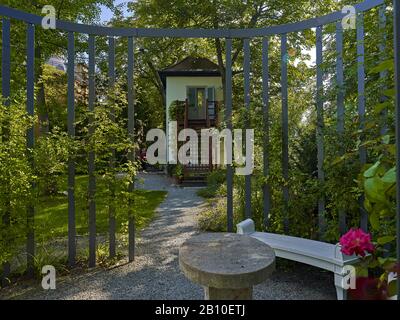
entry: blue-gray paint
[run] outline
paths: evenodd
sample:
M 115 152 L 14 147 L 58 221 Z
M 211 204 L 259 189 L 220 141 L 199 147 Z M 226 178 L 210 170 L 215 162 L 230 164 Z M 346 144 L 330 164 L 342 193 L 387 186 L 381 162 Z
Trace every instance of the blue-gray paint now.
M 75 161 L 72 156 L 68 162 L 68 249 L 68 262 L 70 266 L 74 266 L 76 258 L 76 238 L 75 205 Z M 67 108 L 68 118 L 67 122 L 69 136 L 73 139 L 75 136 L 75 89 L 74 91 L 75 83 L 75 37 L 73 32 L 68 32 L 68 64 L 67 68 L 68 84 L 68 95 Z
M 281 88 L 282 110 L 282 173 L 284 181 L 282 186 L 284 206 L 283 218 L 283 222 L 285 234 L 289 232 L 289 189 L 288 185 L 289 175 L 289 127 L 288 104 L 288 71 L 287 66 L 288 62 L 287 39 L 287 35 L 282 33 L 281 38 Z
M 263 122 L 264 126 L 263 147 L 263 173 L 266 178 L 269 176 L 269 55 L 268 57 L 269 42 L 268 38 L 263 38 L 262 43 L 262 86 L 263 108 Z M 271 198 L 270 187 L 267 181 L 263 186 L 263 222 L 266 229 L 268 229 L 269 225 L 269 215 L 271 207 Z
M 381 41 L 379 45 L 379 54 L 380 52 L 379 61 L 381 62 L 387 59 L 386 54 L 386 48 L 387 36 L 386 27 L 387 23 L 386 14 L 386 4 L 379 6 L 379 32 L 381 37 Z M 380 133 L 382 136 L 387 134 L 388 129 L 387 122 L 387 108 L 381 111 L 381 126 Z M 381 86 L 381 92 L 387 89 L 386 81 L 388 73 L 387 70 L 382 70 L 379 75 L 382 83 Z M 380 103 L 387 101 L 387 97 L 383 94 L 380 99 Z
M 344 104 L 344 84 L 343 61 L 343 30 L 341 21 L 336 22 L 336 73 L 337 95 L 337 131 L 340 137 L 344 132 L 344 111 L 345 113 Z M 347 231 L 346 220 L 346 215 L 344 209 L 339 209 L 339 229 L 341 234 L 343 234 Z M 343 155 L 343 149 L 339 152 Z
M 134 89 L 134 58 L 135 43 L 133 38 L 129 36 L 128 41 L 128 63 L 127 74 L 128 96 L 128 131 L 132 146 L 131 151 L 130 149 L 128 155 L 129 161 L 134 162 L 135 158 L 135 151 L 133 146 L 135 142 L 134 135 L 135 110 L 134 107 L 135 102 Z M 130 208 L 128 213 L 129 219 L 128 224 L 129 240 L 128 248 L 129 254 L 129 261 L 133 261 L 135 253 L 135 216 L 132 208 L 134 203 L 130 202 Z M 129 187 L 129 191 L 132 192 L 134 191 L 134 183 L 131 183 Z
M 26 43 L 27 53 L 26 76 L 27 82 L 26 93 L 27 97 L 26 102 L 27 115 L 34 116 L 34 108 L 35 64 L 35 26 L 31 24 L 27 24 L 27 34 Z M 34 233 L 34 219 L 35 209 L 32 203 L 27 208 L 27 243 L 26 247 L 27 257 L 27 273 L 31 278 L 34 274 L 35 240 Z M 32 167 L 34 163 L 31 153 L 34 147 L 34 129 L 32 125 L 27 131 L 27 148 L 30 155 L 30 161 Z M 32 189 L 36 186 L 32 183 Z
M 111 37 L 123 36 L 132 39 L 132 37 L 172 37 L 195 38 L 226 38 L 226 117 L 228 128 L 232 127 L 231 121 L 232 111 L 232 67 L 231 62 L 232 38 L 243 38 L 266 37 L 270 35 L 281 34 L 283 40 L 281 50 L 286 53 L 286 34 L 320 26 L 340 20 L 345 15 L 341 12 L 336 12 L 322 17 L 307 20 L 296 23 L 257 29 L 217 29 L 213 30 L 197 29 L 145 29 L 123 28 L 112 28 L 71 23 L 59 20 L 57 22 L 57 29 L 68 32 L 68 132 L 72 138 L 75 134 L 74 121 L 75 116 L 74 95 L 74 32 Z M 69 260 L 72 265 L 75 261 L 75 206 L 74 195 L 75 165 L 73 159 L 70 159 L 68 169 L 68 182 Z M 342 55 L 343 45 L 343 37 L 341 27 L 337 29 L 337 82 L 340 89 L 338 96 L 338 131 L 343 133 L 344 125 L 344 94 L 342 89 L 344 84 Z M 284 171 L 288 172 L 288 159 L 287 155 L 288 139 L 285 135 L 288 109 L 287 102 L 287 63 L 282 61 L 282 112 L 283 134 L 283 159 L 284 178 L 288 179 Z M 9 50 L 9 30 L 7 31 L 8 19 L 3 19 L 3 31 L 2 70 L 3 76 L 2 91 L 5 96 L 9 95 L 9 72 L 10 68 Z M 41 25 L 42 17 L 0 5 L 0 16 L 10 17 L 34 25 Z M 233 166 L 227 166 L 227 200 L 228 230 L 233 232 Z M 268 130 L 268 50 L 263 48 L 263 90 L 264 120 Z M 376 6 L 384 4 L 384 0 L 369 0 L 355 5 L 357 12 L 363 12 Z M 113 49 L 115 41 L 110 39 L 110 82 L 115 81 L 115 70 Z M 267 221 L 270 204 L 268 184 L 263 187 L 264 199 L 264 219 Z M 268 176 L 268 147 L 264 151 L 264 174 Z M 341 231 L 345 229 L 346 224 L 344 212 L 340 217 Z M 289 199 L 288 190 L 286 186 L 283 191 L 286 205 Z M 128 93 L 129 104 L 133 106 L 132 94 Z M 263 47 L 268 48 L 268 40 L 263 38 Z M 128 121 L 128 130 L 131 130 L 132 121 Z M 128 82 L 131 69 L 128 62 Z M 268 131 L 265 136 L 266 146 L 268 142 Z M 396 0 L 396 13 L 398 14 L 398 0 Z M 115 229 L 110 221 L 110 230 Z M 27 107 L 32 102 L 28 98 Z M 285 230 L 288 222 L 285 217 Z M 28 97 L 32 94 L 27 90 Z M 398 41 L 396 47 L 398 55 Z M 249 98 L 245 94 L 245 99 Z
M 357 16 L 357 27 L 356 31 L 357 41 L 357 61 L 358 95 L 358 109 L 359 125 L 360 131 L 364 131 L 365 127 L 365 68 L 364 64 L 365 60 L 364 35 L 364 30 L 363 13 L 359 13 Z M 361 196 L 359 200 L 360 210 L 360 226 L 364 231 L 368 231 L 368 216 L 366 211 L 364 207 L 364 196 Z M 366 164 L 367 158 L 367 152 L 365 146 L 359 146 L 359 157 L 361 165 Z M 364 133 L 362 132 L 360 137 L 362 142 L 364 139 Z
M 394 30 L 394 54 L 395 76 L 395 126 L 396 148 L 396 217 L 397 225 L 396 227 L 397 265 L 400 265 L 400 182 L 399 184 L 400 178 L 400 0 L 394 0 L 394 24 L 393 22 Z M 397 299 L 400 300 L 400 278 L 398 275 L 397 280 Z
M 347 14 L 339 11 L 327 15 L 294 23 L 264 28 L 234 29 L 175 29 L 135 28 L 112 28 L 100 26 L 79 24 L 57 20 L 57 29 L 71 32 L 91 34 L 102 36 L 129 37 L 162 37 L 185 38 L 246 38 L 263 37 L 272 35 L 296 32 L 317 27 L 317 26 L 332 23 L 343 18 Z M 27 13 L 4 6 L 0 6 L 0 15 L 12 17 L 32 24 L 41 25 L 43 17 Z M 357 12 L 366 11 L 384 3 L 384 0 L 367 0 L 354 6 Z
M 116 256 L 116 227 L 115 206 L 112 202 L 109 206 L 109 257 L 112 258 Z M 112 89 L 115 84 L 115 75 L 116 77 L 115 68 L 115 37 L 109 37 L 108 42 L 109 46 L 108 57 L 108 68 L 109 86 L 112 93 Z M 110 166 L 110 172 L 114 175 L 116 153 L 115 149 L 111 149 Z M 110 191 L 111 199 L 115 199 L 115 185 L 111 181 L 110 187 Z M 115 111 L 112 107 L 110 110 L 110 119 L 115 122 Z M 115 176 L 112 178 L 115 179 Z
M 11 27 L 10 20 L 6 18 L 3 18 L 2 23 L 2 60 L 1 64 L 2 68 L 2 94 L 1 98 L 3 99 L 2 103 L 6 107 L 10 105 L 10 88 L 11 66 L 11 56 L 10 35 Z M 5 262 L 2 267 L 1 284 L 2 287 L 8 285 L 8 278 L 10 274 L 10 262 Z M 10 219 L 9 212 L 4 212 L 3 219 L 2 223 L 6 225 L 10 224 Z M 4 129 L 7 131 L 7 128 Z
M 10 35 L 11 29 L 10 31 L 11 25 L 10 20 L 6 18 L 3 18 L 2 25 L 2 83 L 2 99 L 3 99 L 2 103 L 8 107 L 10 103 L 9 97 L 10 99 L 10 89 L 11 67 L 11 52 Z
M 95 153 L 92 149 L 89 153 L 88 158 L 89 192 L 88 196 L 89 206 L 89 267 L 96 267 L 96 210 L 95 193 L 96 187 L 95 164 Z M 95 132 L 94 123 L 94 118 L 96 95 L 95 68 L 95 53 L 96 55 L 95 46 L 95 36 L 90 34 L 89 39 L 89 102 L 88 106 L 89 110 L 89 136 L 93 136 Z
M 227 125 L 227 129 L 232 129 L 232 39 L 226 39 L 226 58 L 225 65 L 226 70 L 225 79 L 226 83 L 225 102 L 225 120 Z M 228 232 L 233 232 L 233 171 L 233 166 L 228 164 L 227 167 L 227 223 L 227 228 Z
M 244 76 L 244 104 L 247 110 L 250 111 L 250 75 L 251 65 L 250 58 L 251 54 L 250 49 L 250 40 L 246 38 L 244 41 L 243 49 L 244 51 L 244 60 L 243 64 Z M 245 178 L 245 218 L 252 218 L 251 193 L 251 175 L 246 175 Z M 249 122 L 247 119 L 246 128 L 250 127 L 249 126 Z
M 323 104 L 323 72 L 322 68 L 323 58 L 323 45 L 322 41 L 323 33 L 323 27 L 319 25 L 316 29 L 316 56 L 317 72 L 316 95 L 317 117 L 317 130 L 316 134 L 317 144 L 317 156 L 318 178 L 320 185 L 323 186 L 324 185 L 325 177 L 323 165 L 324 163 L 324 127 Z M 318 224 L 319 238 L 322 239 L 325 231 L 326 226 L 325 215 L 325 198 L 323 194 L 318 200 Z

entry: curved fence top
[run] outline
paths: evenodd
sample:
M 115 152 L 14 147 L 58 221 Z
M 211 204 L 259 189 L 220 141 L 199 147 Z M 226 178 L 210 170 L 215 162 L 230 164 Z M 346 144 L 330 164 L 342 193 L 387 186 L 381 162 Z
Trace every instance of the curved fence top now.
M 169 29 L 145 28 L 116 28 L 92 25 L 79 24 L 60 20 L 57 20 L 57 29 L 65 31 L 104 36 L 127 37 L 159 37 L 182 38 L 248 38 L 268 36 L 300 31 L 335 22 L 343 18 L 347 13 L 338 11 L 333 13 L 320 17 L 283 25 L 273 26 L 265 28 L 241 29 Z M 36 15 L 27 13 L 11 8 L 4 6 L 0 6 L 0 15 L 37 25 L 41 25 L 43 17 Z M 384 0 L 367 0 L 354 6 L 357 12 L 361 12 L 366 11 L 374 7 L 384 4 Z

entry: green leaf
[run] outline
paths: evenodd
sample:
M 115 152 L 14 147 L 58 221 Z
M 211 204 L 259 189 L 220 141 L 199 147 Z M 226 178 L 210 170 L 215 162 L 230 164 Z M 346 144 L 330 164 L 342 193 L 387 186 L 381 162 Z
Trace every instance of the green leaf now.
M 395 90 L 393 87 L 392 89 L 388 89 L 383 91 L 384 95 L 388 96 L 389 97 L 394 97 L 395 95 Z
M 369 178 L 374 177 L 380 165 L 380 161 L 378 161 L 373 165 L 369 168 L 369 169 L 365 171 L 363 175 L 365 178 Z
M 388 101 L 384 101 L 386 102 L 379 103 L 375 105 L 373 110 L 375 114 L 378 114 L 383 110 L 390 106 L 392 104 Z
M 385 173 L 385 174 L 381 179 L 383 182 L 392 184 L 396 182 L 396 169 L 397 168 L 393 167 Z
M 376 66 L 371 69 L 369 73 L 371 74 L 374 73 L 379 73 L 385 70 L 393 70 L 394 66 L 394 63 L 392 59 L 387 60 L 383 61 Z
M 377 213 L 373 213 L 369 215 L 369 220 L 371 224 L 372 228 L 376 230 L 379 229 L 380 225 L 379 215 Z
M 384 236 L 377 239 L 378 244 L 383 245 L 391 242 L 396 238 L 393 236 Z
M 364 208 L 365 208 L 367 212 L 372 212 L 373 208 L 369 200 L 366 198 L 364 202 Z
M 385 144 L 389 144 L 390 142 L 390 135 L 384 135 L 382 138 L 382 142 Z
M 336 165 L 344 161 L 345 157 L 344 155 L 336 158 L 332 161 L 332 165 Z
M 385 194 L 384 194 L 386 187 L 383 181 L 378 177 L 373 177 L 365 180 L 364 185 L 365 193 L 368 198 L 369 201 L 374 203 L 377 202 L 386 202 Z

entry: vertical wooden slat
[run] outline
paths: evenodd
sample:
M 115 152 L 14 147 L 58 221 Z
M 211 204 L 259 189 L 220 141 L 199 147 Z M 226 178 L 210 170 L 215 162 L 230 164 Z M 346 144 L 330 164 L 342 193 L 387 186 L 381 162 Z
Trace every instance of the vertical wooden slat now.
M 115 198 L 115 187 L 114 182 L 110 184 L 111 203 L 109 207 L 109 254 L 110 258 L 116 257 L 116 234 L 115 236 L 116 229 L 115 206 L 113 202 Z M 115 83 L 115 40 L 113 37 L 109 37 L 109 52 L 108 57 L 109 72 L 108 74 L 110 91 L 114 87 Z M 112 154 L 110 160 L 110 170 L 113 175 L 112 179 L 115 180 L 115 171 L 114 173 L 115 165 L 115 149 L 111 149 Z M 115 111 L 111 107 L 110 114 L 111 120 L 115 122 Z
M 287 35 L 282 33 L 281 38 L 281 84 L 282 106 L 282 171 L 284 182 L 282 190 L 283 194 L 284 207 L 283 218 L 284 232 L 287 233 L 289 232 L 289 190 L 288 186 L 289 172 L 289 152 L 288 147 L 289 141 L 288 112 L 288 70 L 287 65 L 288 61 L 287 44 Z
M 34 81 L 35 73 L 34 69 L 35 63 L 35 26 L 31 24 L 27 24 L 27 37 L 26 41 L 27 51 L 27 67 L 26 71 L 27 81 L 27 100 L 26 108 L 28 115 L 33 116 L 34 114 Z M 34 274 L 34 261 L 35 249 L 34 226 L 34 220 L 35 208 L 31 203 L 27 209 L 27 270 L 28 276 L 32 277 Z M 34 147 L 34 129 L 33 126 L 27 130 L 27 149 L 31 151 Z M 33 166 L 33 159 L 30 155 L 31 166 Z M 32 183 L 32 190 L 35 186 Z
M 226 111 L 225 117 L 227 128 L 232 131 L 232 39 L 227 38 L 226 41 L 226 79 L 225 106 Z M 233 169 L 232 165 L 228 164 L 227 167 L 227 228 L 228 232 L 233 232 Z
M 357 28 L 356 32 L 357 36 L 357 67 L 358 89 L 358 107 L 359 127 L 361 132 L 364 130 L 365 126 L 365 74 L 364 57 L 365 53 L 364 44 L 364 34 L 363 13 L 359 13 L 357 16 Z M 360 208 L 360 226 L 365 232 L 368 228 L 368 216 L 366 211 L 364 207 L 364 196 L 360 196 L 359 202 Z M 359 146 L 359 157 L 361 165 L 365 165 L 367 160 L 367 154 L 365 146 Z M 361 142 L 364 140 L 364 135 L 365 134 L 361 133 Z
M 6 107 L 10 105 L 10 88 L 11 66 L 11 51 L 10 38 L 11 26 L 9 18 L 3 18 L 2 23 L 2 59 L 1 63 L 2 69 L 2 94 L 1 98 L 4 100 L 2 102 Z M 7 286 L 9 282 L 8 278 L 10 274 L 10 262 L 5 262 L 2 267 L 2 271 L 1 282 L 2 287 Z M 10 212 L 5 212 L 3 218 L 2 222 L 7 228 L 10 223 Z M 3 128 L 3 135 L 2 139 L 7 139 L 8 124 L 5 124 L 6 128 Z
M 75 210 L 75 160 L 71 156 L 68 162 L 68 261 L 70 266 L 74 266 L 76 258 L 76 233 Z M 75 138 L 75 93 L 74 89 L 75 83 L 75 38 L 73 32 L 68 32 L 68 68 L 67 72 L 68 76 L 68 97 L 67 101 L 68 107 L 68 133 L 71 138 Z
M 11 66 L 11 47 L 10 40 L 11 24 L 9 18 L 3 18 L 2 23 L 2 96 L 4 105 L 9 106 L 10 104 L 9 98 L 10 96 L 10 88 Z
M 134 112 L 135 112 L 134 107 L 135 100 L 134 93 L 134 53 L 135 45 L 133 37 L 128 37 L 128 68 L 127 73 L 128 95 L 128 131 L 132 146 L 129 152 L 128 156 L 128 160 L 133 163 L 135 160 L 134 137 L 134 123 L 135 119 Z M 129 248 L 128 246 L 129 256 L 129 261 L 133 261 L 135 253 L 135 218 L 133 210 L 133 204 L 131 200 L 130 202 L 128 216 Z M 134 182 L 132 182 L 129 187 L 129 192 L 134 193 Z
M 250 108 L 250 70 L 251 66 L 250 65 L 250 39 L 244 39 L 244 61 L 243 65 L 244 73 L 244 104 L 248 112 Z M 245 178 L 245 217 L 250 219 L 252 215 L 251 210 L 252 210 L 251 205 L 251 175 L 246 175 Z M 248 118 L 245 125 L 247 130 L 248 126 L 249 128 L 249 123 Z
M 385 4 L 379 7 L 379 30 L 380 40 L 379 49 L 380 57 L 379 56 L 380 63 L 386 59 L 386 53 L 385 55 L 386 47 L 387 36 L 386 29 L 386 6 Z M 386 135 L 388 130 L 387 123 L 387 110 L 386 108 L 381 111 L 381 124 L 380 135 Z M 383 92 L 387 87 L 385 82 L 387 78 L 387 74 L 388 74 L 387 70 L 382 70 L 379 74 L 381 81 L 381 92 Z M 387 100 L 386 95 L 382 95 L 380 99 L 381 104 Z
M 95 158 L 95 152 L 91 150 L 88 156 L 89 191 L 89 254 L 89 267 L 96 267 L 96 204 L 95 199 L 96 193 Z M 89 136 L 93 136 L 95 132 L 94 123 L 94 118 L 96 94 L 95 83 L 95 35 L 89 35 L 89 107 Z
M 343 63 L 343 30 L 341 21 L 336 22 L 336 70 L 337 92 L 337 131 L 339 135 L 344 135 L 344 111 L 345 113 L 344 104 L 344 86 Z M 347 228 L 346 225 L 346 217 L 344 209 L 339 209 L 339 229 L 341 234 L 345 233 Z M 343 154 L 344 150 L 341 150 L 340 153 Z
M 394 0 L 394 5 L 393 9 L 394 13 L 394 19 L 393 23 L 394 31 L 394 47 L 395 81 L 395 127 L 396 149 L 396 220 L 397 224 L 396 229 L 396 246 L 397 262 L 397 266 L 400 266 L 400 0 Z M 400 300 L 400 276 L 397 276 L 397 299 Z
M 317 156 L 318 178 L 320 184 L 323 185 L 325 180 L 324 165 L 324 127 L 323 104 L 323 72 L 322 68 L 323 58 L 323 43 L 322 45 L 323 27 L 319 25 L 316 29 L 316 53 L 317 75 L 317 90 L 316 94 L 317 114 L 317 130 L 316 134 L 317 142 Z M 325 215 L 324 217 L 325 209 L 325 198 L 323 194 L 318 200 L 318 222 L 319 238 L 322 239 L 325 231 L 326 226 Z
M 379 7 L 379 36 L 380 40 L 379 47 L 379 62 L 381 63 L 387 59 L 386 49 L 387 35 L 386 27 L 387 23 L 386 14 L 386 4 L 384 4 Z M 387 89 L 387 80 L 388 70 L 383 70 L 379 72 L 380 83 L 380 88 L 381 95 L 378 102 L 383 103 L 388 100 L 386 96 L 382 93 Z M 386 135 L 388 132 L 388 128 L 387 119 L 388 111 L 385 107 L 380 113 L 380 117 L 381 117 L 379 134 L 382 136 Z M 384 244 L 385 253 L 384 251 L 384 257 L 389 257 L 391 250 L 391 243 Z
M 263 38 L 262 45 L 262 83 L 263 105 L 263 122 L 264 126 L 263 145 L 263 171 L 264 177 L 269 177 L 269 56 L 268 52 L 269 48 L 269 42 L 268 38 Z M 269 225 L 269 214 L 271 206 L 271 202 L 270 187 L 268 183 L 263 184 L 263 222 L 266 229 L 268 229 Z

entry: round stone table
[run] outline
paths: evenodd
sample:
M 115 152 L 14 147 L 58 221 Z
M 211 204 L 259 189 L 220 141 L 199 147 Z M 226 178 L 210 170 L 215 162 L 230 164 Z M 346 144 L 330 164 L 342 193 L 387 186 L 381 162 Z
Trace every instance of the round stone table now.
M 194 282 L 204 286 L 206 300 L 248 300 L 252 299 L 253 286 L 266 280 L 269 275 L 275 270 L 275 255 L 273 249 L 260 241 L 245 235 L 241 235 L 229 233 L 205 233 L 193 237 L 185 242 L 181 247 L 179 251 L 179 261 L 180 267 L 187 278 Z

